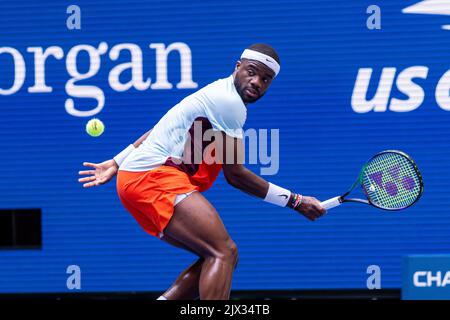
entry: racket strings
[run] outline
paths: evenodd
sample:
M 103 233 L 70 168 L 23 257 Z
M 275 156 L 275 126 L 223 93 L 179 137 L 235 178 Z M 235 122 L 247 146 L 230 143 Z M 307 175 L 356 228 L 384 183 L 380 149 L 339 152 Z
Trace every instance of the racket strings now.
M 392 209 L 398 209 L 406 207 L 414 203 L 421 193 L 421 183 L 420 178 L 412 162 L 406 157 L 400 154 L 391 152 L 387 152 L 374 157 L 366 166 L 362 174 L 362 184 L 365 191 L 371 202 L 381 207 Z
M 412 184 L 418 187 L 418 183 L 413 180 L 413 182 L 409 183 L 411 176 L 415 176 L 414 168 L 408 163 L 403 162 L 403 157 L 397 158 L 395 162 L 388 155 L 383 155 L 383 157 L 377 161 L 376 165 L 372 167 L 375 168 L 380 167 L 380 171 L 374 173 L 380 175 L 378 183 L 381 184 L 378 188 L 379 192 L 374 194 L 375 201 L 378 201 L 381 205 L 393 208 L 405 207 L 415 200 L 414 190 L 410 190 L 409 185 Z M 402 177 L 407 183 L 406 188 L 402 188 Z M 386 176 L 386 172 L 388 176 L 388 180 L 386 183 L 382 176 Z M 402 171 L 398 169 L 402 167 Z
M 417 181 L 410 182 L 412 177 L 416 175 L 413 167 L 405 158 L 391 154 L 384 154 L 374 160 L 368 171 L 369 175 L 368 176 L 376 180 L 375 183 L 378 185 L 376 189 L 378 191 L 373 194 L 374 201 L 378 201 L 382 205 L 395 208 L 405 206 L 415 199 L 414 190 L 410 190 L 410 185 L 414 185 L 418 192 L 419 186 Z M 406 188 L 398 187 L 402 178 L 406 181 Z M 387 179 L 385 178 L 387 174 Z M 371 186 L 373 189 L 373 184 Z

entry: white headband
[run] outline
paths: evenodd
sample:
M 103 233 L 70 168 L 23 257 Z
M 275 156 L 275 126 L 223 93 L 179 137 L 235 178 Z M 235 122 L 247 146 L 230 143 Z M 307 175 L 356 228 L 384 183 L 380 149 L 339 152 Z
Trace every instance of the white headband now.
M 275 72 L 275 76 L 277 76 L 280 70 L 280 65 L 271 57 L 265 54 L 261 53 L 260 52 L 248 49 L 245 49 L 241 56 L 241 58 L 249 59 L 258 61 L 264 64 L 268 67 Z

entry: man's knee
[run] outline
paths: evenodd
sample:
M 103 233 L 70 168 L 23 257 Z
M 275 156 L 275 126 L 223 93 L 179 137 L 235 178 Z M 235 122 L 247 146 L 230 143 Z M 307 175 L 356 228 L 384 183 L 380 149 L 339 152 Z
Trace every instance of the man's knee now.
M 222 254 L 225 258 L 226 259 L 235 266 L 237 266 L 236 265 L 238 261 L 238 250 L 237 246 L 235 242 L 231 240 L 229 240 L 224 247 Z
M 230 239 L 222 243 L 214 248 L 212 247 L 209 248 L 202 257 L 205 259 L 219 259 L 231 265 L 236 266 L 238 259 L 238 251 L 237 246 L 234 241 Z

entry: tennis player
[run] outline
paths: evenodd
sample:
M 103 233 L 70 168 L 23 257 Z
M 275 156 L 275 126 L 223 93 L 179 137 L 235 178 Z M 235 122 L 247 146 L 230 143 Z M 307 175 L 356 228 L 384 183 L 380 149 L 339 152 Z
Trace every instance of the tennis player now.
M 199 298 L 221 300 L 229 299 L 233 273 L 238 260 L 238 251 L 235 243 L 230 237 L 216 210 L 201 193 L 210 187 L 222 169 L 228 183 L 238 189 L 272 204 L 293 209 L 312 221 L 326 213 L 317 199 L 295 193 L 269 182 L 247 169 L 243 164 L 243 126 L 246 120 L 246 107 L 263 96 L 280 70 L 280 61 L 277 53 L 271 46 L 264 44 L 255 44 L 244 50 L 231 75 L 210 84 L 187 97 L 168 111 L 152 129 L 112 159 L 98 164 L 85 162 L 84 165 L 92 169 L 78 172 L 88 176 L 78 179 L 86 188 L 100 185 L 110 181 L 117 173 L 117 192 L 122 203 L 146 232 L 174 246 L 190 251 L 199 257 L 197 261 L 183 271 L 169 289 L 158 299 L 163 300 L 183 299 L 188 300 Z M 213 132 L 213 136 L 206 134 Z

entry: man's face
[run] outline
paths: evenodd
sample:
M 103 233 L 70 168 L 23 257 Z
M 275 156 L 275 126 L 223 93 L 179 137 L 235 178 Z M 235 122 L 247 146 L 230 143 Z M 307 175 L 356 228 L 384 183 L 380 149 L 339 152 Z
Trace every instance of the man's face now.
M 244 103 L 254 103 L 263 96 L 270 85 L 275 75 L 274 71 L 259 61 L 243 59 L 237 62 L 235 71 L 233 72 L 235 86 Z

